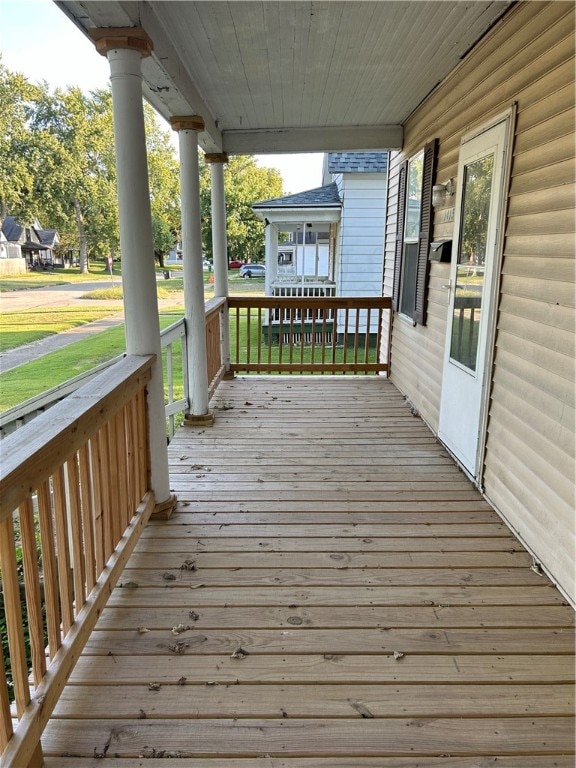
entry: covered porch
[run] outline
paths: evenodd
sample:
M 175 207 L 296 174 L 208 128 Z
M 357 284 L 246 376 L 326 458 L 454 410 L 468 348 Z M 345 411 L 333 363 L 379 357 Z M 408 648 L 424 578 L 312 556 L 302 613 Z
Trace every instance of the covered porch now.
M 494 764 L 508 768 L 566 768 L 573 763 L 574 612 L 387 377 L 390 370 L 391 299 L 268 297 L 252 302 L 228 296 L 223 168 L 229 152 L 402 149 L 405 119 L 508 9 L 508 3 L 451 3 L 449 21 L 433 2 L 388 4 L 240 3 L 84 3 L 62 0 L 57 4 L 90 36 L 110 62 L 115 121 L 127 356 L 10 437 L 0 479 L 0 554 L 10 670 L 0 669 L 0 744 L 2 768 L 154 765 L 164 768 L 175 758 L 189 768 L 333 768 L 432 766 L 472 768 Z M 142 91 L 180 134 L 184 319 L 159 334 L 142 105 Z M 198 175 L 198 146 L 212 166 L 212 224 L 216 300 L 204 307 Z M 283 93 L 289 108 L 270 111 L 266 82 L 281 82 L 286 60 L 276 55 L 279 33 L 294 26 L 310 35 L 308 58 L 284 51 L 296 67 Z M 407 86 L 389 76 L 394 53 L 401 57 L 409 38 L 414 52 Z M 181 397 L 172 389 L 174 344 L 183 352 Z M 253 40 L 266 41 L 265 58 L 276 67 L 276 78 L 253 58 Z M 342 29 L 371 45 L 333 45 Z M 317 71 L 325 98 L 312 98 L 318 89 L 302 78 Z M 276 338 L 262 332 L 268 318 L 283 327 Z M 373 78 L 356 77 L 369 70 L 372 53 L 380 64 Z M 327 49 L 335 52 L 333 67 L 324 73 Z M 186 418 L 167 447 L 178 414 Z M 426 47 L 410 35 L 422 26 Z M 394 36 L 389 46 L 372 29 Z M 375 97 L 372 81 L 387 85 Z
M 548 768 L 573 765 L 573 611 L 458 468 L 394 387 L 382 377 L 247 377 L 221 383 L 211 402 L 218 415 L 213 428 L 181 427 L 169 445 L 171 489 L 180 501 L 170 521 L 153 521 L 144 530 L 84 649 L 42 738 L 46 767 L 108 766 L 169 765 L 224 767 L 417 766 Z

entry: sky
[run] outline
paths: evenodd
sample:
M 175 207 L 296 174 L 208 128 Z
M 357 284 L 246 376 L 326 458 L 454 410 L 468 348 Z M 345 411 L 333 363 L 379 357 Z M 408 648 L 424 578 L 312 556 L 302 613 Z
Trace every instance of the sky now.
M 50 0 L 0 0 L 0 52 L 4 66 L 11 70 L 22 73 L 32 82 L 46 81 L 51 87 L 77 86 L 86 91 L 107 86 L 109 79 L 109 67 L 106 59 L 97 53 L 93 45 Z M 322 181 L 322 154 L 287 154 L 256 156 L 259 165 L 277 168 L 282 175 L 285 193 L 295 193 L 320 186 Z

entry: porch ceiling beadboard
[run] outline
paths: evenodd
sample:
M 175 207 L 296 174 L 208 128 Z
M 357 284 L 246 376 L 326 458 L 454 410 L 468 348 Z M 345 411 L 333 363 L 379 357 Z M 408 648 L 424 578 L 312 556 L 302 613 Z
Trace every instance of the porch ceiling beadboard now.
M 154 51 L 143 63 L 145 96 L 165 118 L 180 114 L 200 114 L 207 125 L 199 140 L 205 151 L 234 153 L 382 149 L 402 147 L 402 123 L 511 4 L 508 0 L 493 2 L 254 2 L 135 2 L 60 0 L 57 4 L 83 32 L 96 27 L 142 26 L 153 41 Z

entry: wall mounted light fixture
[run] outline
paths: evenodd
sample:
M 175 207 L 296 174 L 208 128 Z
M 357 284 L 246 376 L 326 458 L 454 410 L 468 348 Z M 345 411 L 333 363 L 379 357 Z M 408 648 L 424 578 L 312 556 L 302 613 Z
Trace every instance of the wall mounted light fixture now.
M 451 204 L 455 191 L 455 184 L 453 179 L 449 179 L 448 181 L 442 184 L 434 185 L 432 191 L 432 203 L 433 207 L 445 207 Z

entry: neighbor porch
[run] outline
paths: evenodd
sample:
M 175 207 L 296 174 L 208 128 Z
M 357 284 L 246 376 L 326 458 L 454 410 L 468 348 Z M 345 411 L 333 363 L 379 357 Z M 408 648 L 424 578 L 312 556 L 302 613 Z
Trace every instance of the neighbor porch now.
M 170 520 L 155 520 L 145 527 L 91 635 L 41 739 L 48 768 L 85 768 L 109 763 L 117 768 L 153 763 L 160 768 L 177 764 L 198 768 L 273 766 L 288 768 L 443 766 L 466 768 L 495 764 L 509 768 L 545 768 L 573 766 L 573 612 L 508 529 L 461 472 L 396 389 L 382 377 L 243 377 L 220 384 L 211 403 L 218 416 L 213 427 L 180 427 L 169 446 L 171 486 L 179 505 Z

